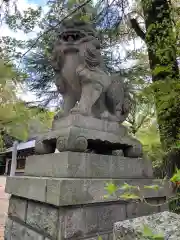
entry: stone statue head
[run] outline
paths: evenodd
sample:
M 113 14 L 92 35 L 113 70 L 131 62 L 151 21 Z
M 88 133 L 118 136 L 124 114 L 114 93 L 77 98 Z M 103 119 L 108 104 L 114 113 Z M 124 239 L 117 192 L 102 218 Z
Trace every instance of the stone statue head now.
M 81 40 L 81 39 L 86 38 L 91 36 L 92 37 L 97 38 L 97 33 L 93 27 L 93 25 L 82 20 L 79 20 L 70 19 L 63 21 L 63 22 L 58 32 L 58 36 L 59 40 L 65 43 L 71 43 L 71 44 Z

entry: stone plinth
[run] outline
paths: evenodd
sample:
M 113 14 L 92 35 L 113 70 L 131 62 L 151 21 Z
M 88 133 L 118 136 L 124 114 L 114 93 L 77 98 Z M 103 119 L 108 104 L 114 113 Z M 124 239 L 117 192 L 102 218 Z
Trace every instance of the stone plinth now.
M 6 192 L 12 194 L 9 203 L 8 219 L 6 225 L 5 240 L 42 240 L 85 239 L 92 240 L 97 239 L 100 234 L 103 240 L 111 240 L 113 225 L 115 222 L 162 211 L 161 207 L 156 205 L 163 202 L 168 194 L 171 190 L 167 183 L 157 191 L 143 188 L 144 185 L 155 184 L 153 179 L 152 168 L 150 162 L 141 158 L 127 158 L 120 156 L 113 156 L 84 153 L 63 152 L 61 153 L 44 155 L 32 156 L 27 159 L 25 171 L 25 176 L 7 177 Z M 155 206 L 153 207 L 141 202 L 125 201 L 120 197 L 122 190 L 118 191 L 117 196 L 112 196 L 107 199 L 103 197 L 108 194 L 105 188 L 105 183 L 113 182 L 120 187 L 126 182 L 132 185 L 139 185 L 147 201 Z
M 54 153 L 56 147 L 60 152 L 72 151 L 73 152 L 94 152 L 100 154 L 106 154 L 110 155 L 116 151 L 121 150 L 125 157 L 131 157 L 135 158 L 142 157 L 142 146 L 140 142 L 136 139 L 128 135 L 127 127 L 121 125 L 117 122 L 110 122 L 106 120 L 101 120 L 93 117 L 78 115 L 80 114 L 72 114 L 67 117 L 65 117 L 58 121 L 54 121 L 52 131 L 43 134 L 36 139 L 35 149 L 36 153 L 41 154 L 47 154 Z

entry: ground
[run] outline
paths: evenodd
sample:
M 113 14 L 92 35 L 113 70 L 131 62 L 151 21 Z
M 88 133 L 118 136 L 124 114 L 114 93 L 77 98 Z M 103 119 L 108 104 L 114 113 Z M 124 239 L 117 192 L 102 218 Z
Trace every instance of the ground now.
M 2 176 L 0 176 L 0 240 L 4 240 L 4 226 L 7 212 L 8 206 L 8 194 L 7 194 L 4 192 L 6 180 L 6 177 Z

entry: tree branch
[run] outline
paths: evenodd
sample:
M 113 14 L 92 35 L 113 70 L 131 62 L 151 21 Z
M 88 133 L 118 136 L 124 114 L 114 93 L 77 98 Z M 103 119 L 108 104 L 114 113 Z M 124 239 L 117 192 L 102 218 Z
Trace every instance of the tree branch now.
M 62 19 L 61 21 L 57 23 L 54 27 L 51 27 L 43 33 L 38 36 L 35 41 L 30 47 L 22 56 L 20 60 L 19 64 L 20 66 L 21 61 L 24 57 L 37 43 L 40 38 L 45 34 L 49 32 L 54 28 L 55 28 L 59 25 L 65 20 L 73 14 L 75 13 L 91 1 L 92 0 L 86 0 L 86 1 L 73 10 L 63 18 Z
M 141 29 L 136 19 L 132 18 L 133 19 L 130 19 L 131 26 L 139 37 L 143 40 L 145 41 L 146 37 L 146 36 L 145 32 Z

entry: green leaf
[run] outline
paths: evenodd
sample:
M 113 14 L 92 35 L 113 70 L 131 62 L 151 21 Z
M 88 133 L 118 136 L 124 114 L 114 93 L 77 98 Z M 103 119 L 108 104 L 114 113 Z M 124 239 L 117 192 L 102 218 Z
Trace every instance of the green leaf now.
M 107 199 L 111 196 L 108 195 L 104 195 L 104 199 Z
M 98 240 L 102 240 L 102 237 L 100 236 L 98 236 Z
M 165 240 L 164 235 L 165 234 L 155 234 L 154 236 L 153 234 L 153 239 L 156 240 Z
M 160 233 L 156 234 L 155 232 L 154 234 L 151 228 L 148 227 L 150 226 L 144 225 L 142 233 L 143 233 L 143 237 L 154 240 L 164 240 L 164 235 Z
M 124 183 L 125 184 L 120 187 L 121 190 L 125 190 L 138 189 L 138 186 L 128 185 L 130 184 Z
M 156 75 L 162 72 L 166 72 L 170 70 L 169 66 L 156 66 L 153 72 L 154 75 Z
M 153 231 L 146 225 L 144 225 L 143 230 L 143 237 L 152 237 L 153 235 Z
M 111 195 L 115 193 L 118 189 L 118 188 L 115 184 L 111 183 L 107 183 L 105 189 L 106 191 L 107 189 L 108 194 Z
M 180 180 L 180 170 L 178 169 L 175 174 L 174 174 L 170 180 L 171 182 L 176 183 L 174 182 L 179 182 Z
M 140 196 L 137 195 L 132 193 L 123 193 L 125 194 L 121 194 L 120 197 L 120 198 L 125 199 L 140 199 Z
M 160 186 L 158 185 L 145 185 L 144 188 L 146 189 L 150 189 L 159 190 Z

